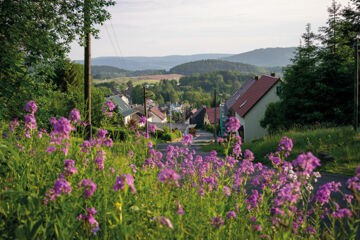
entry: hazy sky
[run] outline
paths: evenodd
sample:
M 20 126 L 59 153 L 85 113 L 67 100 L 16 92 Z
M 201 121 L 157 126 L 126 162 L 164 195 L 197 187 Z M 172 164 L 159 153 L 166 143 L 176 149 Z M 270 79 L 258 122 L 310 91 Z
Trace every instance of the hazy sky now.
M 92 57 L 107 56 L 161 56 L 177 54 L 181 55 L 203 53 L 230 53 L 235 54 L 259 48 L 274 47 L 284 47 L 297 46 L 307 23 L 311 23 L 313 30 L 317 32 L 319 27 L 325 25 L 328 16 L 327 9 L 331 4 L 332 0 L 117 0 L 115 6 L 108 8 L 113 18 L 100 27 L 100 39 L 92 39 Z M 83 50 L 78 44 L 74 43 L 69 57 L 74 60 L 83 58 Z M 350 0 L 338 0 L 345 7 Z

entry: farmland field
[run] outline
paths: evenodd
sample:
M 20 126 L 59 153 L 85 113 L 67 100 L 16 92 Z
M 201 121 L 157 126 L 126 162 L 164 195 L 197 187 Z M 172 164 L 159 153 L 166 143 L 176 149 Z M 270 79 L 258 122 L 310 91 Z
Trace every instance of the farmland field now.
M 144 83 L 153 84 L 160 82 L 160 80 L 165 80 L 163 79 L 170 80 L 174 80 L 172 79 L 179 81 L 179 79 L 184 75 L 178 74 L 165 74 L 161 75 L 147 75 L 132 77 L 123 77 L 111 79 L 104 80 L 94 79 L 94 83 L 97 84 L 116 81 L 120 83 L 124 82 L 125 83 L 129 81 L 132 81 L 134 86 L 139 85 Z

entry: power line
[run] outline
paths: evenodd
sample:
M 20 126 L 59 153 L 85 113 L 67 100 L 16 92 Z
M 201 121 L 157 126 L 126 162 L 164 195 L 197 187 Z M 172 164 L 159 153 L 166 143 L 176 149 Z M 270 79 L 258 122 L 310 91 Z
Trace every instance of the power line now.
M 116 32 L 113 26 L 111 19 L 110 20 L 111 27 L 115 37 L 115 41 L 116 45 L 118 48 L 120 55 L 123 56 L 119 43 Z

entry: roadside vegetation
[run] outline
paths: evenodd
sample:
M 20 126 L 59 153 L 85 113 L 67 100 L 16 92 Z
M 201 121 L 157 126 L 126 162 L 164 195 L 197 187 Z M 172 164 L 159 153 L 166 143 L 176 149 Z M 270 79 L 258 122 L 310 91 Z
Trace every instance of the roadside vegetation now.
M 356 133 L 355 132 L 352 127 L 337 127 L 327 128 L 316 125 L 312 127 L 302 128 L 297 128 L 268 136 L 263 138 L 244 143 L 242 146 L 243 149 L 251 149 L 253 152 L 255 157 L 255 161 L 269 165 L 272 162 L 265 156 L 270 152 L 276 151 L 278 143 L 284 135 L 292 139 L 296 147 L 289 157 L 293 159 L 298 155 L 304 152 L 311 152 L 316 156 L 322 160 L 322 166 L 318 169 L 321 171 L 349 175 L 353 174 L 360 162 L 360 134 Z M 226 145 L 224 144 L 213 143 L 202 147 L 201 151 L 209 152 L 212 150 L 216 150 L 221 154 L 225 154 Z

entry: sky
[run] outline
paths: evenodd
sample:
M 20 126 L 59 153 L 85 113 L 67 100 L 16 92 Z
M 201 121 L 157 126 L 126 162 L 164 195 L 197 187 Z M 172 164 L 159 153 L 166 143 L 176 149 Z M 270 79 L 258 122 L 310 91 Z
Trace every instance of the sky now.
M 109 56 L 152 56 L 183 55 L 205 53 L 225 53 L 236 54 L 260 48 L 275 47 L 289 47 L 298 46 L 306 24 L 311 23 L 313 31 L 317 32 L 319 27 L 325 25 L 328 17 L 327 9 L 331 4 L 333 0 L 117 0 L 116 5 L 108 8 L 112 18 L 99 27 L 100 31 L 100 39 L 92 39 L 92 57 Z M 83 59 L 83 49 L 75 41 L 71 46 L 69 57 L 73 60 Z M 337 0 L 343 6 L 348 5 L 349 0 Z

